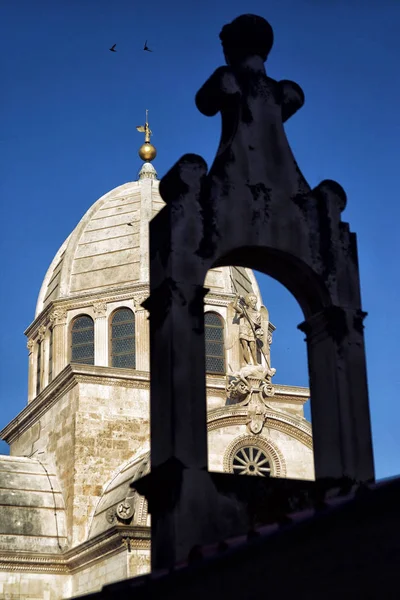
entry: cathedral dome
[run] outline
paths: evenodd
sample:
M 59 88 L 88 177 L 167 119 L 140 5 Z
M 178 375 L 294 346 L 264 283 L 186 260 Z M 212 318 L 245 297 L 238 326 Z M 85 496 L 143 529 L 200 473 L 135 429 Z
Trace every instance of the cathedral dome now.
M 51 469 L 36 459 L 32 458 L 9 456 L 1 455 L 0 460 L 0 476 L 1 480 L 0 495 L 0 551 L 26 552 L 32 549 L 32 539 L 35 539 L 35 548 L 36 552 L 59 553 L 66 549 L 66 531 L 64 503 L 56 475 Z
M 35 318 L 52 302 L 64 299 L 72 299 L 89 295 L 99 295 L 117 290 L 124 290 L 140 284 L 149 284 L 148 237 L 148 222 L 165 205 L 159 193 L 159 182 L 156 178 L 156 172 L 152 164 L 145 162 L 139 174 L 139 180 L 121 185 L 103 196 L 92 205 L 60 248 L 50 266 L 44 279 L 39 295 L 36 308 Z M 252 272 L 248 269 L 233 270 L 220 268 L 210 271 L 206 280 L 206 286 L 215 292 L 242 293 L 254 292 L 259 296 L 258 286 Z

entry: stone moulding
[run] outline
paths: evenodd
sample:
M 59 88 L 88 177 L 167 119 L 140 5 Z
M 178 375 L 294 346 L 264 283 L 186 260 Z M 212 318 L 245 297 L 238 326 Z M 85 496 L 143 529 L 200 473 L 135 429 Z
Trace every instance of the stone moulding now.
M 149 389 L 149 373 L 141 371 L 128 372 L 125 370 L 112 367 L 70 364 L 65 367 L 49 385 L 20 412 L 0 433 L 0 438 L 9 443 L 13 441 L 22 433 L 31 426 L 53 405 L 64 395 L 79 383 L 90 383 L 108 385 L 115 385 L 145 389 Z
M 311 424 L 307 421 L 288 414 L 284 415 L 270 410 L 265 410 L 265 427 L 268 429 L 275 429 L 287 434 L 312 449 L 313 446 Z M 221 408 L 214 409 L 208 413 L 207 424 L 207 430 L 210 431 L 234 425 L 246 425 L 248 418 L 248 412 L 246 407 L 237 408 L 233 405 Z
M 58 556 L 50 555 L 35 555 L 0 552 L 0 571 L 19 572 L 32 572 L 60 574 L 70 574 L 80 570 L 110 555 L 126 551 L 123 539 L 130 538 L 130 549 L 139 549 L 150 550 L 150 528 L 146 526 L 135 526 L 131 527 L 120 525 L 111 529 L 95 538 L 67 551 L 62 555 Z
M 117 287 L 111 290 L 101 292 L 101 300 L 99 297 L 99 293 L 95 292 L 81 295 L 74 297 L 70 297 L 63 299 L 58 299 L 54 302 L 49 303 L 46 307 L 23 333 L 28 337 L 35 336 L 38 329 L 41 325 L 46 325 L 49 321 L 51 313 L 55 310 L 62 310 L 67 311 L 92 307 L 93 303 L 100 300 L 106 303 L 117 302 L 127 300 L 135 300 L 135 297 L 144 295 L 149 293 L 149 284 L 138 284 L 140 285 L 131 286 L 123 288 Z

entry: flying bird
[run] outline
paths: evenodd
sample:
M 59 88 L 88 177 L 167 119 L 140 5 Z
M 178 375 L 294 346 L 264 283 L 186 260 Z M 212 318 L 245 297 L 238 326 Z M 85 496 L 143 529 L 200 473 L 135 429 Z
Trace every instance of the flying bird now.
M 112 52 L 116 52 L 115 48 L 116 46 L 116 44 L 114 44 L 109 50 Z
M 144 46 L 144 51 L 148 51 L 151 52 L 153 51 L 149 49 L 147 45 L 147 41 L 146 39 Z

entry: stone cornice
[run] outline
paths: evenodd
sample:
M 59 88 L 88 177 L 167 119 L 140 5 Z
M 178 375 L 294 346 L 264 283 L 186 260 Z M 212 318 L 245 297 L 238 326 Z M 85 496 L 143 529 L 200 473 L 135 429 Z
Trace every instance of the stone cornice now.
M 0 438 L 9 443 L 39 419 L 48 408 L 54 404 L 68 391 L 80 382 L 93 383 L 97 383 L 105 385 L 118 385 L 127 387 L 142 388 L 149 389 L 150 381 L 148 372 L 134 371 L 109 367 L 74 364 L 68 364 L 48 386 L 13 419 L 4 429 L 0 431 Z
M 215 293 L 211 291 L 206 294 L 204 300 L 205 304 L 209 305 L 220 306 L 227 306 L 235 299 L 235 294 L 229 292 L 223 293 Z
M 279 402 L 292 402 L 301 404 L 305 404 L 310 398 L 310 392 L 309 388 L 297 386 L 291 386 L 272 383 L 275 390 L 275 394 L 272 401 Z M 220 395 L 222 391 L 226 390 L 226 375 L 206 375 L 206 381 L 207 389 L 210 394 Z
M 125 540 L 129 539 L 129 545 L 131 549 L 150 549 L 150 528 L 145 526 L 121 526 L 111 528 L 97 537 L 69 550 L 61 555 L 20 553 L 0 551 L 0 571 L 17 572 L 33 572 L 59 574 L 68 574 L 81 569 L 107 556 L 124 551 L 127 546 Z
M 106 291 L 89 293 L 56 300 L 48 305 L 29 326 L 24 333 L 28 337 L 34 333 L 40 325 L 46 323 L 50 314 L 54 308 L 62 308 L 65 310 L 69 310 L 88 307 L 93 305 L 94 301 L 99 300 L 106 302 L 120 301 L 134 299 L 136 295 L 141 295 L 145 292 L 149 292 L 149 285 L 146 283 L 141 283 L 136 285 L 122 288 L 116 288 Z
M 149 283 L 141 283 L 133 286 L 119 288 L 117 287 L 111 290 L 77 295 L 66 298 L 61 298 L 49 303 L 46 307 L 27 328 L 24 333 L 28 337 L 34 336 L 39 327 L 48 323 L 51 312 L 56 308 L 61 308 L 65 310 L 70 310 L 84 308 L 92 306 L 95 301 L 111 302 L 135 299 L 135 296 L 143 296 L 143 293 L 149 292 Z M 226 306 L 234 300 L 235 295 L 231 293 L 215 293 L 211 291 L 206 296 L 204 301 L 208 304 L 218 306 Z
M 31 426 L 54 404 L 67 392 L 79 383 L 90 383 L 126 387 L 138 389 L 150 389 L 150 373 L 137 370 L 133 371 L 111 367 L 73 364 L 68 364 L 54 380 L 5 427 L 0 432 L 0 439 L 4 439 L 7 443 L 11 443 L 14 439 Z M 287 402 L 304 404 L 309 399 L 309 389 L 300 387 L 279 385 L 274 385 L 275 393 L 272 402 Z M 220 396 L 225 396 L 226 384 L 226 376 L 207 376 L 207 391 L 209 395 Z

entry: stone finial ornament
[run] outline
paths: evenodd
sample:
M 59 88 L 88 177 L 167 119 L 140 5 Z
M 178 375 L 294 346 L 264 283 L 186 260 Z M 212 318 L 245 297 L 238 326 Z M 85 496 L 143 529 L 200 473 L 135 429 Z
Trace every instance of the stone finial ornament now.
M 281 282 L 297 299 L 306 320 L 298 327 L 306 333 L 311 397 L 315 470 L 317 479 L 348 477 L 358 481 L 373 481 L 374 473 L 366 371 L 361 302 L 356 237 L 340 216 L 346 205 L 346 195 L 340 184 L 326 179 L 312 190 L 296 163 L 282 125 L 304 105 L 304 94 L 298 84 L 287 80 L 278 81 L 267 76 L 264 64 L 273 45 L 273 30 L 264 18 L 245 14 L 224 27 L 220 35 L 227 64 L 217 69 L 196 94 L 196 106 L 206 117 L 221 113 L 223 134 L 210 170 L 201 156 L 186 153 L 160 181 L 160 193 L 167 205 L 150 222 L 150 298 L 143 304 L 150 313 L 151 398 L 151 473 L 134 484 L 147 497 L 152 518 L 152 568 L 166 568 L 183 559 L 195 544 L 212 542 L 238 533 L 238 508 L 218 491 L 216 482 L 233 475 L 208 474 L 205 372 L 204 314 L 205 278 L 210 268 L 233 265 L 259 270 Z M 262 426 L 262 414 L 255 411 L 253 430 Z M 159 494 L 167 486 L 169 495 Z

